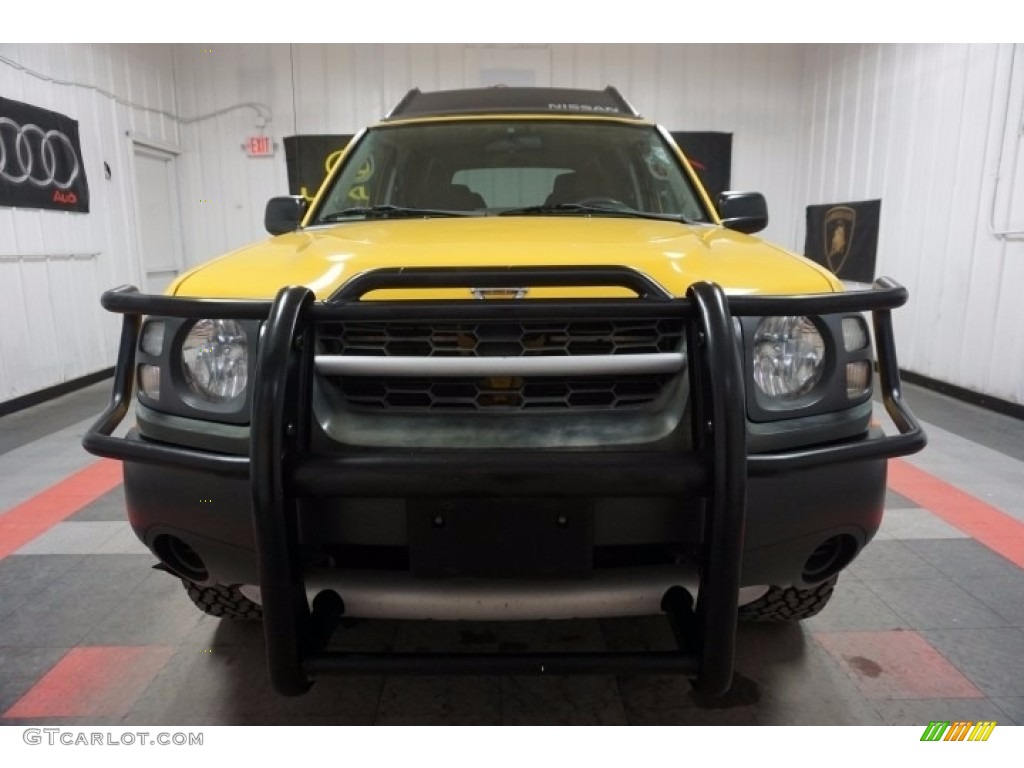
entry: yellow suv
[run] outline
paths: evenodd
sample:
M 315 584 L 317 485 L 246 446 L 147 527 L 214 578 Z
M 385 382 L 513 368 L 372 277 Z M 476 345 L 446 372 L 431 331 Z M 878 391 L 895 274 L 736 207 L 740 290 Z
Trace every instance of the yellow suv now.
M 756 193 L 726 192 L 712 202 L 668 132 L 639 116 L 616 90 L 497 88 L 425 93 L 413 89 L 387 118 L 359 134 L 344 151 L 313 201 L 275 197 L 265 211 L 270 238 L 184 273 L 163 296 L 146 296 L 127 286 L 104 293 L 103 306 L 125 316 L 111 404 L 83 441 L 90 452 L 123 460 L 128 516 L 136 533 L 201 608 L 216 616 L 263 619 L 272 681 L 280 693 L 299 694 L 325 673 L 422 672 L 585 673 L 597 671 L 679 672 L 709 695 L 730 686 L 737 618 L 794 621 L 822 609 L 841 571 L 873 537 L 882 517 L 887 459 L 923 448 L 924 435 L 902 400 L 889 311 L 906 302 L 906 290 L 888 279 L 853 293 L 822 267 L 750 236 L 768 223 L 765 200 Z M 349 654 L 324 650 L 341 617 L 486 620 L 564 619 L 666 613 L 679 647 L 657 653 Z M 873 344 L 883 400 L 900 433 L 885 436 L 872 421 Z M 111 436 L 133 399 L 136 424 L 125 439 Z

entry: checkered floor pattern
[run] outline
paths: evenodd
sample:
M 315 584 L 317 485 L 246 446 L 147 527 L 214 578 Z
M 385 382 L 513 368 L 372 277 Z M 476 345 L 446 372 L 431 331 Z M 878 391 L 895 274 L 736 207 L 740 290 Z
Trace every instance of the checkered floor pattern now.
M 1005 445 L 1024 435 L 1023 424 L 1006 418 L 995 448 L 942 427 L 943 411 L 962 414 L 967 405 L 941 402 L 927 414 L 932 445 L 926 453 L 893 467 L 883 527 L 875 541 L 843 575 L 833 600 L 820 616 L 798 625 L 743 625 L 739 631 L 735 688 L 722 700 L 702 701 L 677 677 L 357 677 L 322 679 L 305 698 L 287 699 L 274 694 L 267 681 L 260 625 L 222 621 L 198 613 L 177 580 L 151 568 L 154 561 L 126 524 L 117 465 L 83 455 L 77 445 L 85 420 L 0 454 L 0 723 L 167 725 L 226 724 L 925 724 L 931 720 L 984 720 L 1024 724 L 1024 459 Z M 369 649 L 582 650 L 669 648 L 672 642 L 662 618 L 519 623 L 346 622 L 332 641 L 337 647 Z

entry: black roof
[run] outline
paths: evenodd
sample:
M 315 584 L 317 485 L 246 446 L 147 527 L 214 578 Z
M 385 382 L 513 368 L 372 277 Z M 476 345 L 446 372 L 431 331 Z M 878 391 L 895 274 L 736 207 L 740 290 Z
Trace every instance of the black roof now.
M 602 90 L 495 86 L 493 87 L 427 92 L 422 92 L 417 88 L 412 89 L 384 119 L 389 120 L 413 117 L 473 114 L 490 114 L 498 112 L 562 113 L 569 114 L 603 114 L 619 117 L 640 118 L 639 114 L 611 85 Z

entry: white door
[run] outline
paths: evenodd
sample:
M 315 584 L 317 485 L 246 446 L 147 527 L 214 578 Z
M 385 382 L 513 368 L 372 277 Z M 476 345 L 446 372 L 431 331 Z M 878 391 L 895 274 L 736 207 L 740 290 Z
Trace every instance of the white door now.
M 134 143 L 135 194 L 141 270 L 143 275 L 143 292 L 160 294 L 183 269 L 183 260 L 175 158 L 174 154 L 151 146 Z

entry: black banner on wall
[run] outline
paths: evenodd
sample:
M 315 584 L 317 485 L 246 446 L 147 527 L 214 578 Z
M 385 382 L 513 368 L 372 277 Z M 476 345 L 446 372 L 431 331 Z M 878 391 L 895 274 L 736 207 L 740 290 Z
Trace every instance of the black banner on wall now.
M 826 267 L 842 279 L 868 283 L 874 280 L 881 200 L 808 206 L 805 248 L 805 256 Z
M 50 209 L 81 212 L 89 212 L 89 192 L 79 139 L 78 122 L 61 114 L 16 101 L 0 98 L 0 206 Z
M 730 189 L 732 134 L 719 132 L 672 132 L 671 134 L 690 162 L 715 205 L 721 192 Z
M 290 194 L 303 196 L 309 199 L 313 198 L 327 174 L 327 162 L 333 160 L 337 153 L 344 149 L 353 137 L 349 135 L 303 135 L 284 137 L 284 142 Z

